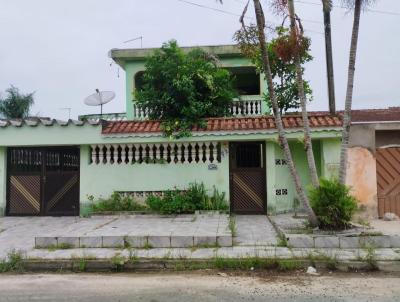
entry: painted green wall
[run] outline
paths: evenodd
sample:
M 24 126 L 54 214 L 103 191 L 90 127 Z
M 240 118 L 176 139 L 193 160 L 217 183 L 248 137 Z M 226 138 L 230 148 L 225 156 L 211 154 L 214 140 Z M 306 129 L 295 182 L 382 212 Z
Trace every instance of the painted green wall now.
M 170 142 L 166 137 L 106 137 L 101 135 L 101 127 L 86 124 L 82 126 L 45 126 L 41 125 L 34 127 L 29 126 L 0 128 L 0 213 L 4 213 L 6 188 L 6 146 L 39 146 L 62 145 L 81 145 L 81 156 L 80 199 L 82 203 L 87 201 L 87 195 L 108 197 L 114 190 L 128 191 L 143 190 L 163 190 L 170 189 L 176 186 L 182 188 L 194 181 L 204 182 L 210 190 L 214 184 L 220 191 L 225 191 L 229 199 L 229 162 L 228 151 L 224 152 L 225 156 L 218 165 L 218 170 L 208 171 L 208 164 L 179 164 L 95 165 L 89 165 L 89 144 Z M 292 209 L 295 190 L 287 166 L 275 166 L 275 159 L 283 159 L 282 153 L 277 143 L 277 134 L 273 132 L 249 134 L 195 136 L 184 138 L 186 142 L 199 141 L 227 141 L 262 140 L 266 141 L 267 187 L 267 200 L 269 213 L 284 212 Z M 340 141 L 340 131 L 330 130 L 312 132 L 316 162 L 319 173 L 326 178 L 336 175 L 339 161 Z M 299 131 L 288 133 L 293 156 L 303 182 L 309 184 L 309 177 L 304 147 L 301 141 L 303 134 L 300 128 Z M 275 196 L 275 189 L 288 189 L 288 195 Z
M 127 119 L 131 121 L 134 117 L 133 108 L 133 102 L 134 97 L 133 93 L 135 89 L 135 83 L 134 78 L 137 73 L 145 70 L 144 63 L 144 61 L 128 61 L 125 66 L 126 77 L 125 79 L 126 83 L 125 88 L 126 86 L 126 111 Z
M 107 164 L 90 164 L 90 155 L 89 146 L 81 146 L 80 188 L 80 199 L 82 203 L 88 203 L 88 195 L 93 195 L 96 199 L 100 197 L 109 197 L 113 191 L 159 191 L 171 189 L 175 187 L 182 189 L 186 188 L 191 182 L 203 182 L 207 189 L 211 190 L 214 186 L 221 192 L 226 192 L 229 201 L 229 165 L 228 144 L 223 144 L 221 163 L 216 163 L 218 170 L 208 170 L 208 164 L 204 163 L 186 164 L 182 163 L 174 164 Z
M 0 216 L 4 215 L 5 214 L 6 202 L 6 173 L 7 153 L 7 149 L 3 147 L 0 147 Z
M 326 139 L 321 142 L 322 156 L 321 163 L 322 161 L 322 176 L 326 178 L 338 177 L 339 173 L 340 153 L 341 142 L 340 138 L 332 138 L 330 139 Z
M 275 159 L 284 159 L 282 150 L 276 141 L 267 141 L 266 147 L 267 157 L 267 197 L 268 211 L 270 214 L 286 212 L 293 210 L 294 198 L 297 196 L 294 184 L 287 165 L 275 165 Z M 313 140 L 313 148 L 318 174 L 323 177 L 331 177 L 330 166 L 337 166 L 339 162 L 340 140 L 336 139 L 322 139 L 318 140 Z M 289 142 L 295 164 L 301 180 L 306 190 L 310 187 L 310 179 L 307 160 L 303 142 L 299 140 L 293 140 Z M 276 195 L 276 189 L 288 189 L 288 195 Z

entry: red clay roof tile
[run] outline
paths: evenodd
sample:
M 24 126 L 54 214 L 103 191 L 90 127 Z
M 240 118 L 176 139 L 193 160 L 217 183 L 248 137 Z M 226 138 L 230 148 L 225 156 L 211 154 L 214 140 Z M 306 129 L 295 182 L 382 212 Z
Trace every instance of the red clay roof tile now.
M 206 128 L 193 127 L 193 132 L 215 132 L 222 131 L 227 132 L 257 130 L 265 130 L 276 129 L 275 121 L 273 116 L 258 116 L 256 117 L 238 117 L 216 118 L 209 118 L 206 124 Z M 147 120 L 141 121 L 135 120 L 137 121 L 117 121 L 105 122 L 103 125 L 102 134 L 118 134 L 141 133 L 157 133 L 162 132 L 160 121 L 153 121 Z M 310 113 L 309 116 L 310 126 L 314 128 L 333 127 L 342 127 L 342 119 L 337 116 L 331 116 L 326 113 Z M 282 117 L 282 121 L 285 128 L 298 128 L 303 127 L 303 122 L 300 115 L 287 115 Z

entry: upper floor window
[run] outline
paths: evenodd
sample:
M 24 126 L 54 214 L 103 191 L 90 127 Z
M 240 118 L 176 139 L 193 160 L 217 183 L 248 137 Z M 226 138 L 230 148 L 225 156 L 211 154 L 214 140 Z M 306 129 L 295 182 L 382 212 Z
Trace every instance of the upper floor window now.
M 239 95 L 261 95 L 260 86 L 260 75 L 257 71 L 255 67 L 249 67 L 237 67 L 227 68 L 235 78 L 234 84 L 237 91 Z
M 144 72 L 142 71 L 137 72 L 134 76 L 134 85 L 136 90 L 140 90 L 142 88 L 143 84 L 143 76 Z

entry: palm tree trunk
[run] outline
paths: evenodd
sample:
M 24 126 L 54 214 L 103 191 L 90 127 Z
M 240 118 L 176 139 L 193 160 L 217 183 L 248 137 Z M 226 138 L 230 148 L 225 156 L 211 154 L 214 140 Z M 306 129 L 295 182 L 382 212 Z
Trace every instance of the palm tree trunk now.
M 295 51 L 295 59 L 294 57 L 296 72 L 296 77 L 299 95 L 302 112 L 302 116 L 304 129 L 304 140 L 311 182 L 314 187 L 319 187 L 319 181 L 312 146 L 311 135 L 311 131 L 308 118 L 306 99 L 304 89 L 304 85 L 302 71 L 299 52 Z M 290 26 L 292 35 L 297 39 L 298 33 L 296 27 L 295 11 L 294 6 L 293 0 L 289 0 L 288 5 L 290 20 Z
M 355 0 L 354 17 L 352 33 L 350 50 L 348 70 L 347 93 L 346 91 L 345 109 L 344 113 L 343 122 L 342 141 L 340 155 L 339 181 L 343 184 L 346 182 L 347 156 L 348 147 L 350 131 L 351 117 L 351 113 L 354 83 L 355 65 L 356 60 L 358 39 L 362 0 Z
M 329 3 L 328 5 L 328 0 L 322 0 L 323 8 L 324 25 L 325 37 L 326 62 L 327 70 L 328 95 L 329 103 L 329 110 L 332 115 L 336 114 L 335 97 L 334 75 L 333 60 L 332 40 L 331 35 L 331 23 L 330 16 L 331 8 Z
M 255 13 L 257 21 L 258 31 L 258 35 L 262 56 L 263 67 L 268 86 L 268 89 L 272 105 L 275 118 L 275 122 L 278 130 L 279 139 L 292 177 L 294 181 L 297 193 L 308 215 L 309 222 L 314 226 L 318 226 L 318 220 L 310 205 L 307 195 L 306 195 L 298 174 L 296 170 L 283 126 L 280 111 L 273 86 L 273 82 L 267 48 L 267 43 L 264 30 L 265 30 L 265 23 L 263 11 L 259 0 L 254 0 Z

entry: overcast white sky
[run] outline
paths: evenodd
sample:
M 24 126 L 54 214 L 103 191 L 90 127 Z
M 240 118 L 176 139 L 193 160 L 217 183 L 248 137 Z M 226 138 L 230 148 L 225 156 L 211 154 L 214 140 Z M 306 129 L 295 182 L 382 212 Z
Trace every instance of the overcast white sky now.
M 33 113 L 64 119 L 68 118 L 68 113 L 59 108 L 72 107 L 72 118 L 83 113 L 97 113 L 97 109 L 83 105 L 83 99 L 96 88 L 116 91 L 116 99 L 104 107 L 105 112 L 125 112 L 125 92 L 124 72 L 115 65 L 110 66 L 111 61 L 106 53 L 112 48 L 133 48 L 140 47 L 139 41 L 124 44 L 123 41 L 143 35 L 143 47 L 158 47 L 164 42 L 174 37 L 181 46 L 198 45 L 231 44 L 233 33 L 239 28 L 238 17 L 184 3 L 177 0 L 29 0 L 0 0 L 0 91 L 4 91 L 11 83 L 25 92 L 36 91 Z M 392 106 L 400 106 L 400 83 L 398 72 L 400 65 L 400 0 L 379 0 L 371 9 L 378 11 L 388 11 L 396 14 L 387 14 L 376 12 L 365 12 L 362 16 L 354 96 L 354 108 L 372 108 Z M 310 80 L 314 94 L 314 100 L 309 106 L 311 110 L 327 110 L 327 100 L 323 30 L 320 0 L 300 0 L 295 3 L 298 14 L 304 21 L 304 26 L 312 40 L 312 53 L 314 60 L 306 66 L 306 78 Z M 346 10 L 335 7 L 332 16 L 337 108 L 343 108 L 347 75 L 347 66 L 352 17 Z M 245 0 L 225 0 L 222 6 L 214 0 L 188 0 L 196 3 L 240 15 Z M 279 23 L 279 19 L 267 12 L 267 21 Z M 253 7 L 250 7 L 247 22 L 252 22 Z M 334 0 L 335 4 L 340 5 L 340 0 Z

